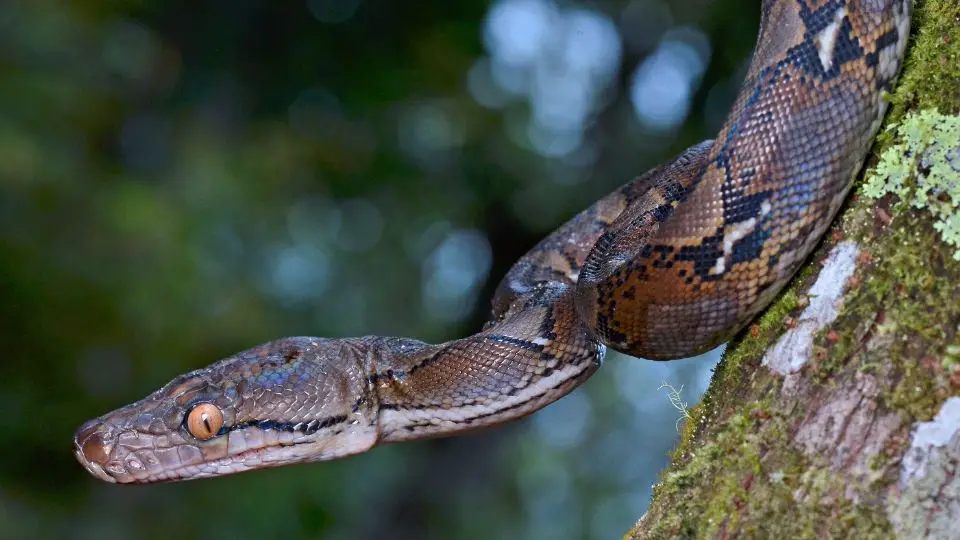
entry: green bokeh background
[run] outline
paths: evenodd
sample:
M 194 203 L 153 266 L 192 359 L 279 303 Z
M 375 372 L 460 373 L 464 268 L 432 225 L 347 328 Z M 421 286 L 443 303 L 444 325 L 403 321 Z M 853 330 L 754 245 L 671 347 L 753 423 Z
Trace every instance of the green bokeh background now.
M 479 104 L 471 78 L 491 53 L 483 25 L 497 4 L 478 0 L 329 0 L 73 1 L 11 0 L 0 4 L 0 456 L 0 538 L 115 538 L 605 538 L 618 537 L 645 511 L 651 485 L 675 441 L 678 415 L 659 386 L 669 381 L 692 403 L 708 378 L 711 358 L 659 364 L 610 355 L 606 367 L 580 390 L 533 417 L 496 430 L 449 439 L 390 446 L 345 460 L 179 484 L 140 487 L 106 485 L 88 476 L 72 457 L 71 434 L 81 422 L 142 396 L 178 374 L 261 342 L 287 335 L 402 335 L 437 342 L 470 333 L 483 324 L 492 290 L 515 259 L 558 224 L 613 188 L 686 147 L 715 133 L 739 83 L 758 25 L 758 1 L 710 0 L 564 2 L 554 6 L 555 13 L 583 12 L 608 21 L 622 34 L 620 64 L 583 131 L 584 150 L 565 157 L 545 156 L 515 127 L 531 120 L 530 101 L 515 97 L 495 106 Z M 629 89 L 635 70 L 670 30 L 693 31 L 708 43 L 704 72 L 692 87 L 691 109 L 682 124 L 660 131 L 643 126 L 631 104 Z M 436 299 L 436 279 L 469 277 L 462 264 L 482 267 L 460 294 Z M 453 237 L 466 251 L 440 249 Z

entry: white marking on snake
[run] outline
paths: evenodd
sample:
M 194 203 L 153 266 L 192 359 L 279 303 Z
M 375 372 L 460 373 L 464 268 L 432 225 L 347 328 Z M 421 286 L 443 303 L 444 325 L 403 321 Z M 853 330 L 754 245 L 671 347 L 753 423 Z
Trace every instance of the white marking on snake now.
M 714 272 L 718 275 L 724 272 L 725 268 L 725 260 L 732 255 L 733 247 L 735 243 L 745 237 L 755 229 L 757 222 L 757 218 L 755 217 L 748 220 L 737 223 L 730 227 L 730 232 L 724 235 L 723 248 L 723 255 L 717 259 L 714 268 Z M 767 206 L 769 212 L 769 203 Z
M 714 271 L 716 275 L 723 273 L 725 269 L 726 258 L 732 255 L 733 246 L 736 242 L 745 237 L 756 228 L 757 222 L 757 218 L 751 218 L 751 219 L 735 224 L 732 229 L 729 235 L 724 236 L 723 255 L 717 259 L 714 267 Z M 760 210 L 760 216 L 766 216 L 771 212 L 772 206 L 770 202 L 765 200 L 761 203 Z
M 725 270 L 725 256 L 721 256 L 716 260 L 715 265 L 713 269 L 715 275 L 722 274 Z
M 823 67 L 824 71 L 829 71 L 833 64 L 834 51 L 841 24 L 846 15 L 846 11 L 845 7 L 841 7 L 834 13 L 834 20 L 823 29 L 818 35 L 816 39 L 819 58 Z

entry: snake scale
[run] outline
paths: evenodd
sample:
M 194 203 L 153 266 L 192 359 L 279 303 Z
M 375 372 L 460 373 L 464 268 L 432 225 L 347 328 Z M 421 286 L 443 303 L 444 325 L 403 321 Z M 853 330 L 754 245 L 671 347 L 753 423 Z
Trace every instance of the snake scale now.
M 581 384 L 600 367 L 607 346 L 633 356 L 667 360 L 700 354 L 731 338 L 774 298 L 813 249 L 839 209 L 867 153 L 886 107 L 883 95 L 897 76 L 908 37 L 912 0 L 763 0 L 761 26 L 752 61 L 735 105 L 715 140 L 701 143 L 611 193 L 571 219 L 525 254 L 504 277 L 494 297 L 492 320 L 476 335 L 436 345 L 406 338 L 372 336 L 341 339 L 290 337 L 263 344 L 177 378 L 142 400 L 83 424 L 73 438 L 76 457 L 91 474 L 108 482 L 143 483 L 201 478 L 288 464 L 327 460 L 366 451 L 378 444 L 454 434 L 519 418 L 550 404 Z

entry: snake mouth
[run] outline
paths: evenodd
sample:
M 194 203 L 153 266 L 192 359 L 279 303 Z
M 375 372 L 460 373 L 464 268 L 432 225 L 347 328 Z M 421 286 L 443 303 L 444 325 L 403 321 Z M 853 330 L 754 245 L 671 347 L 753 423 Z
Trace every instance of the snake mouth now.
M 300 440 L 289 442 L 276 442 L 216 458 L 159 470 L 145 475 L 141 474 L 137 475 L 131 474 L 122 479 L 112 478 L 111 482 L 126 484 L 139 484 L 162 483 L 191 480 L 203 478 L 230 475 L 249 471 L 277 467 L 291 463 L 304 461 L 303 455 L 297 447 L 316 442 L 311 440 Z
M 126 470 L 121 474 L 115 475 L 108 472 L 108 468 L 116 469 L 117 459 L 109 459 L 103 463 L 92 460 L 84 450 L 82 441 L 75 441 L 74 455 L 78 461 L 90 474 L 99 479 L 114 484 L 143 484 L 168 482 L 243 472 L 258 467 L 271 465 L 257 458 L 273 448 L 273 446 L 250 449 L 218 459 L 154 471 L 146 474 Z M 256 459 L 257 463 L 246 463 L 252 459 Z
M 83 424 L 77 431 L 74 437 L 74 453 L 77 459 L 90 474 L 102 480 L 112 483 L 117 483 L 117 479 L 106 471 L 105 466 L 109 461 L 114 445 L 109 436 L 105 436 L 102 423 L 96 420 L 92 420 Z
M 106 472 L 102 465 L 88 460 L 84 455 L 82 450 L 79 445 L 75 445 L 76 447 L 74 452 L 77 459 L 81 464 L 90 474 L 99 479 L 111 483 L 118 483 L 118 480 Z

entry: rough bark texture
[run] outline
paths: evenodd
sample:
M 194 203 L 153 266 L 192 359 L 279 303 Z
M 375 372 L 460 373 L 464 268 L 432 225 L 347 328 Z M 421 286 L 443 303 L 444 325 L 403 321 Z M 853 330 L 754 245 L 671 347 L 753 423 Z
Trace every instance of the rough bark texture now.
M 960 538 L 960 263 L 953 235 L 960 227 L 960 83 L 960 3 L 955 0 L 916 0 L 913 37 L 904 71 L 892 100 L 893 106 L 861 184 L 818 252 L 774 305 L 729 348 L 702 403 L 693 410 L 671 464 L 655 487 L 652 507 L 626 536 L 632 538 Z M 880 158 L 912 173 L 894 194 L 878 195 L 877 184 L 864 190 Z M 932 171 L 947 175 L 925 204 L 915 188 Z M 931 137 L 919 150 L 905 139 Z

